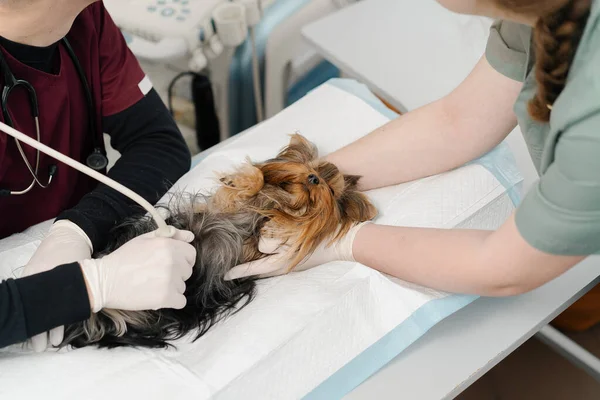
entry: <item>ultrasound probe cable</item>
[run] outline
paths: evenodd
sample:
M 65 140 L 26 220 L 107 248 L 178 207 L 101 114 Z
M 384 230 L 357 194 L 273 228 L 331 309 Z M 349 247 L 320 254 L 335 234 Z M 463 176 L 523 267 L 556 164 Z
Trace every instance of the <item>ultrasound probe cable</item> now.
M 165 221 L 151 204 L 139 195 L 121 184 L 106 176 L 53 149 L 9 126 L 0 121 L 0 130 L 20 141 L 25 143 L 55 159 L 101 182 L 124 195 L 141 206 L 150 213 L 159 228 L 155 232 L 157 236 L 164 237 L 173 237 L 176 231 L 174 227 L 167 225 Z

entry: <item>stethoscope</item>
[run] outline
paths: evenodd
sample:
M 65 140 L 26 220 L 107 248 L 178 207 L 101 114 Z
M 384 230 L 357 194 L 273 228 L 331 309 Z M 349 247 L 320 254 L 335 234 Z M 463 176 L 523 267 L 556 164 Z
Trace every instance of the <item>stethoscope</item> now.
M 91 92 L 82 68 L 70 44 L 65 37 L 62 41 L 77 71 L 84 88 L 88 105 L 89 125 L 89 131 L 93 133 L 93 152 L 87 157 L 86 162 L 87 166 L 97 171 L 103 170 L 108 164 L 108 159 L 102 152 L 98 142 L 99 137 L 95 120 L 95 108 Z M 14 128 L 12 119 L 9 114 L 8 109 L 8 99 L 12 91 L 20 85 L 28 91 L 30 103 L 35 124 L 37 141 L 41 143 L 40 127 L 39 122 L 39 109 L 35 90 L 31 84 L 24 80 L 19 80 L 14 77 L 0 50 L 0 67 L 4 72 L 5 85 L 2 92 L 1 107 L 6 124 Z M 23 150 L 19 141 L 15 139 L 15 141 L 22 158 L 33 178 L 29 186 L 22 190 L 18 191 L 0 190 L 1 193 L 11 195 L 21 195 L 27 193 L 34 187 L 36 183 L 41 187 L 46 188 L 50 185 L 58 167 L 54 164 L 49 166 L 48 177 L 46 183 L 42 183 L 38 176 L 40 150 L 36 150 L 36 157 L 35 168 L 32 167 Z

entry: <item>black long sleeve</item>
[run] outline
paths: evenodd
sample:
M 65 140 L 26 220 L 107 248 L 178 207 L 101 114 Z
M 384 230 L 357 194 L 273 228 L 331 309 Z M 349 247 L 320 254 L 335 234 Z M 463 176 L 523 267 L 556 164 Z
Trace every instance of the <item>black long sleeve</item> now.
M 181 176 L 188 171 L 191 164 L 191 154 L 177 126 L 157 92 L 153 88 L 143 99 L 123 112 L 103 118 L 104 131 L 111 135 L 111 146 L 121 153 L 121 157 L 109 172 L 108 176 L 139 194 L 152 204 L 156 203 Z M 102 249 L 105 245 L 108 233 L 113 226 L 124 219 L 145 212 L 128 198 L 101 183 L 94 191 L 84 196 L 77 206 L 62 213 L 57 219 L 68 219 L 81 227 L 87 234 L 96 250 Z
M 91 315 L 90 304 L 82 272 L 78 262 L 57 267 L 49 271 L 17 279 L 10 279 L 0 282 L 0 348 L 22 342 L 37 334 L 48 331 L 53 328 L 85 320 Z

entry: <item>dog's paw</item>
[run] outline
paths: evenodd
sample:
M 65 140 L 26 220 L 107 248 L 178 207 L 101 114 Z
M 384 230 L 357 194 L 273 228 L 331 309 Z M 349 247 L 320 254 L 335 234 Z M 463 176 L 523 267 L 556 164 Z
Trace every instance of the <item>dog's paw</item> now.
M 243 197 L 250 197 L 256 195 L 262 188 L 264 184 L 264 180 L 262 172 L 254 166 L 250 165 L 242 165 L 235 173 L 222 176 L 219 180 L 225 187 L 234 189 Z

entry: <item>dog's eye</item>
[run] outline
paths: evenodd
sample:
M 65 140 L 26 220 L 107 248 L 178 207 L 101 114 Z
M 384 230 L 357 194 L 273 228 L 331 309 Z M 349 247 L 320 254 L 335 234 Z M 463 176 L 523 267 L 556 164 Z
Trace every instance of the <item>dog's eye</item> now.
M 319 179 L 316 175 L 312 174 L 311 173 L 308 177 L 308 182 L 313 185 L 316 185 L 320 183 Z

